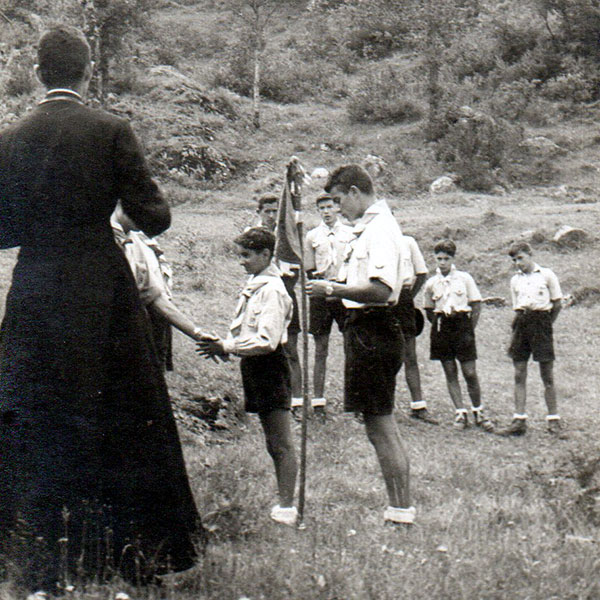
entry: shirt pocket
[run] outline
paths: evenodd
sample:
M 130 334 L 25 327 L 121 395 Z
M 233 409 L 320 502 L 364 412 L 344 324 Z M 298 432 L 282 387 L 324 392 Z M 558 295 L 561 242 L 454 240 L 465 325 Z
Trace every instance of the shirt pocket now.
M 249 308 L 247 322 L 248 327 L 254 329 L 252 330 L 257 330 L 262 310 L 260 306 L 254 306 Z

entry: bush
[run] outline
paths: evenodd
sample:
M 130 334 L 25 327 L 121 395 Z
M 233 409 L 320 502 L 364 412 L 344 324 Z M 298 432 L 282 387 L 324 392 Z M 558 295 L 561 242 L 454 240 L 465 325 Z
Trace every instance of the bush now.
M 34 91 L 36 86 L 31 65 L 21 63 L 17 63 L 12 67 L 5 84 L 6 95 L 15 97 L 30 94 Z
M 437 142 L 437 158 L 445 163 L 457 176 L 457 181 L 463 189 L 489 191 L 494 185 L 502 183 L 509 177 L 508 168 L 511 156 L 522 138 L 522 131 L 502 119 L 495 119 L 487 115 L 473 111 L 464 107 L 458 114 L 448 115 L 449 123 L 446 134 Z
M 394 68 L 388 66 L 375 71 L 362 78 L 357 89 L 352 95 L 347 105 L 348 117 L 355 122 L 374 122 L 393 123 L 420 120 L 424 113 L 423 102 L 403 80 Z

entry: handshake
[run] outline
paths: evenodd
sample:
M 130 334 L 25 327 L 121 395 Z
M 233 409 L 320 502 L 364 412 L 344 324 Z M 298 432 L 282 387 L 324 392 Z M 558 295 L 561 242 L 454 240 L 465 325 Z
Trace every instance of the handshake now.
M 196 339 L 196 352 L 201 356 L 212 359 L 216 364 L 220 360 L 224 362 L 229 361 L 229 354 L 224 349 L 223 344 L 223 340 L 214 334 L 201 333 Z

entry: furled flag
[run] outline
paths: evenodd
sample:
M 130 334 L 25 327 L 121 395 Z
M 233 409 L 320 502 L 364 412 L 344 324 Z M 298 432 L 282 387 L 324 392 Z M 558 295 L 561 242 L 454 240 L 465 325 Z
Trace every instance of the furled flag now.
M 275 257 L 281 261 L 297 265 L 301 265 L 301 245 L 297 226 L 301 200 L 300 187 L 305 175 L 303 170 L 296 158 L 289 163 L 287 170 L 281 198 L 278 208 L 277 221 L 277 239 L 275 249 Z

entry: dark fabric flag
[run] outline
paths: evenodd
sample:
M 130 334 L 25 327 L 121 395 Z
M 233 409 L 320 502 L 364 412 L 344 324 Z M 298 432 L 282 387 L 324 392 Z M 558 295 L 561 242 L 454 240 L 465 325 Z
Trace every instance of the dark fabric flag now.
M 277 223 L 277 239 L 275 249 L 275 257 L 280 260 L 293 264 L 301 264 L 301 248 L 296 219 L 296 212 L 300 207 L 296 205 L 299 201 L 299 196 L 296 202 L 294 196 L 291 191 L 289 174 L 286 177 L 281 198 L 278 206 Z

